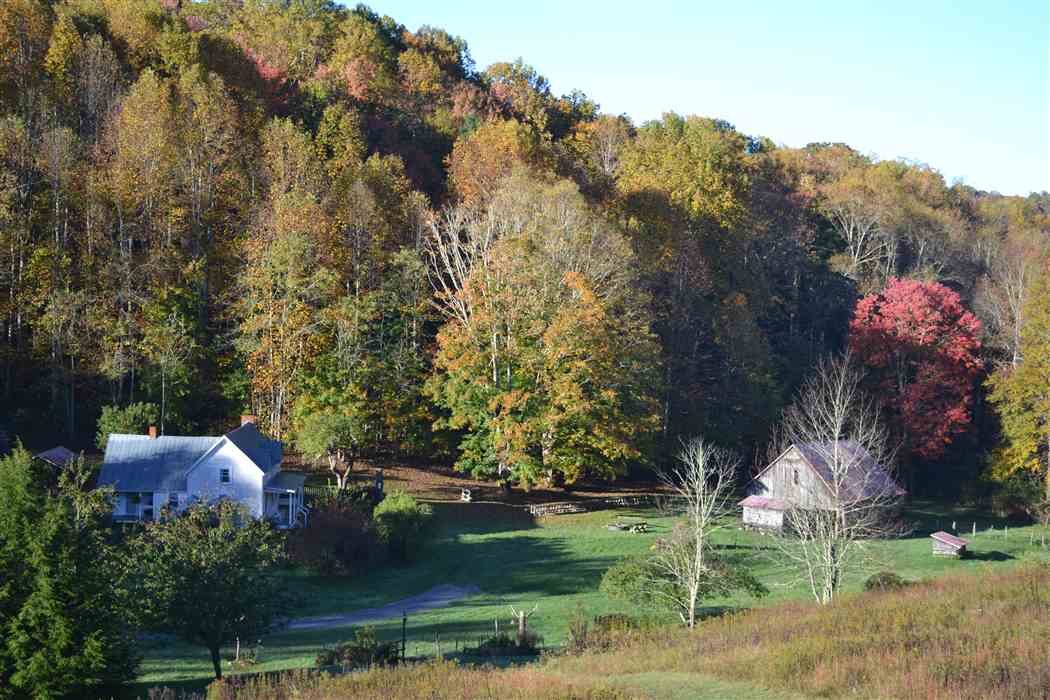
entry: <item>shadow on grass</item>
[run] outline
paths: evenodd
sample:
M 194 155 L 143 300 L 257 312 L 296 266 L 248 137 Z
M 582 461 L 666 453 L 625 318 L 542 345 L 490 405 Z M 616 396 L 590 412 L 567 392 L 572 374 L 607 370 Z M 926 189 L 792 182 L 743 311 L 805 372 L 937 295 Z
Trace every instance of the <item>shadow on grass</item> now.
M 1000 551 L 978 552 L 971 551 L 966 558 L 967 560 L 1001 562 L 1015 559 L 1015 557 L 1009 554 Z
M 768 545 L 738 544 L 714 544 L 713 549 L 721 551 L 780 551 L 776 547 Z
M 570 595 L 591 588 L 596 588 L 604 572 L 618 559 L 614 556 L 579 557 L 564 537 L 534 537 L 526 535 L 467 541 L 460 539 L 446 544 L 442 557 L 455 571 L 455 580 L 477 584 L 485 594 L 517 596 L 527 592 L 540 596 Z
M 913 527 L 909 537 L 914 538 L 924 537 L 939 530 L 951 531 L 954 524 L 957 531 L 964 536 L 975 524 L 979 532 L 992 527 L 1001 529 L 1007 526 L 1013 527 L 1030 523 L 1008 518 L 998 517 L 993 514 L 970 507 L 947 505 L 940 502 L 921 500 L 917 500 L 907 503 L 902 511 L 902 518 Z
M 474 503 L 434 502 L 429 504 L 432 509 L 440 531 L 445 534 L 492 534 L 500 532 L 529 530 L 537 527 L 536 519 L 525 508 L 501 503 Z

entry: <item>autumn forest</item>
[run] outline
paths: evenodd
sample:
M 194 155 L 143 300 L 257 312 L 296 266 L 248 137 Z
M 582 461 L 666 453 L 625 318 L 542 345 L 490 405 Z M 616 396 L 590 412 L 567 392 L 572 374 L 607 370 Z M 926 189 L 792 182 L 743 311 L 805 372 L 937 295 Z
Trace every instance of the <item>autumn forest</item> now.
M 698 432 L 763 464 L 778 438 L 770 431 L 807 373 L 822 356 L 850 353 L 899 441 L 902 477 L 914 493 L 995 498 L 1028 510 L 1045 500 L 1050 438 L 1050 284 L 1045 280 L 1050 194 L 1011 198 L 953 183 L 922 163 L 879 160 L 838 142 L 788 148 L 715 117 L 673 114 L 645 124 L 608 113 L 581 91 L 559 96 L 524 59 L 477 67 L 455 27 L 410 29 L 361 5 L 353 9 L 322 0 L 3 0 L 0 20 L 0 428 L 30 446 L 92 449 L 102 408 L 148 405 L 167 434 L 222 434 L 241 413 L 255 413 L 265 431 L 293 443 L 303 422 L 319 414 L 348 417 L 359 453 L 455 464 L 469 474 L 521 486 L 623 476 L 659 465 Z

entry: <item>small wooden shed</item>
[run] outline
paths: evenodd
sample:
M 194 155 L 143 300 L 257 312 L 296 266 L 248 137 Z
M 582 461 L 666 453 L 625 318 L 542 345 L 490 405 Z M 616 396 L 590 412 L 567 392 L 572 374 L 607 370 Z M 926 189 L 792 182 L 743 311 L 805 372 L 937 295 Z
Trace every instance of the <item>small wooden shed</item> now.
M 930 535 L 932 542 L 932 553 L 936 556 L 947 556 L 960 558 L 966 556 L 967 552 L 968 541 L 955 536 L 943 531 L 939 531 Z
M 784 523 L 784 513 L 790 506 L 785 500 L 755 495 L 750 495 L 738 503 L 743 509 L 743 522 L 746 527 L 765 529 L 780 530 Z

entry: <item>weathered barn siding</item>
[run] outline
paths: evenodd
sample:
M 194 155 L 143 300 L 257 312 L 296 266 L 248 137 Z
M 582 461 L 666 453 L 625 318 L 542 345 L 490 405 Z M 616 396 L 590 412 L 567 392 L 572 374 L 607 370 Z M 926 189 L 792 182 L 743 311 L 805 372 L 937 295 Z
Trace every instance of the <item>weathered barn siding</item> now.
M 806 509 L 831 508 L 833 504 L 826 486 L 817 473 L 805 461 L 798 449 L 793 446 L 783 454 L 761 474 L 751 485 L 749 494 L 783 500 Z
M 745 525 L 752 527 L 768 529 L 780 529 L 783 525 L 783 512 L 777 510 L 744 506 L 743 511 L 743 521 Z

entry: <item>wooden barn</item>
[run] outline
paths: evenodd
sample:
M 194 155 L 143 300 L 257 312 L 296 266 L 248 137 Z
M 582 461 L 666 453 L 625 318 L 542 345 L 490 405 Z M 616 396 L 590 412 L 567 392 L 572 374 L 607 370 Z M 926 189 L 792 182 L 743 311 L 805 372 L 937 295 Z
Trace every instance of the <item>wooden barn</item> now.
M 847 498 L 853 501 L 878 499 L 897 500 L 907 494 L 894 480 L 883 466 L 876 463 L 869 453 L 857 444 L 847 441 L 833 443 L 791 445 L 753 479 L 747 490 L 748 496 L 738 503 L 743 509 L 743 521 L 746 526 L 762 529 L 781 529 L 784 524 L 784 513 L 794 508 L 828 510 L 836 508 L 836 498 Z M 836 482 L 830 463 L 842 465 L 837 489 L 832 485 Z

